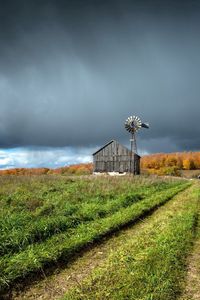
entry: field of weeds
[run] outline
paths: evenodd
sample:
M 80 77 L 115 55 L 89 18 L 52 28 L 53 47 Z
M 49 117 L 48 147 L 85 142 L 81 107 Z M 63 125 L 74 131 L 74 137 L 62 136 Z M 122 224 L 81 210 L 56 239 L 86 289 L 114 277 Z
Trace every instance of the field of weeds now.
M 172 198 L 191 184 L 183 180 L 143 177 L 125 177 L 121 178 L 103 177 L 98 178 L 92 177 L 72 178 L 61 176 L 23 176 L 15 177 L 0 177 L 0 233 L 0 251 L 1 255 L 0 262 L 0 288 L 3 293 L 18 281 L 41 272 L 58 261 L 66 261 L 86 246 L 117 230 L 125 225 L 135 221 L 149 213 Z

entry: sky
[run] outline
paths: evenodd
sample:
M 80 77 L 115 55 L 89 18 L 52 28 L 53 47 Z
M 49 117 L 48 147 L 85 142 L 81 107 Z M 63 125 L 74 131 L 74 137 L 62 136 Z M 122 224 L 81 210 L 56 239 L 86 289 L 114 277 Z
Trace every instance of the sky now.
M 141 130 L 137 136 L 139 154 L 181 151 L 200 151 L 200 129 L 199 125 L 200 101 L 200 1 L 190 0 L 186 1 L 104 0 L 12 0 L 0 1 L 0 169 L 19 167 L 54 167 L 83 162 L 91 161 L 93 152 L 110 140 L 115 139 L 127 146 L 129 145 L 129 135 L 124 128 L 125 119 L 131 115 L 140 116 L 142 121 L 150 123 L 150 128 Z

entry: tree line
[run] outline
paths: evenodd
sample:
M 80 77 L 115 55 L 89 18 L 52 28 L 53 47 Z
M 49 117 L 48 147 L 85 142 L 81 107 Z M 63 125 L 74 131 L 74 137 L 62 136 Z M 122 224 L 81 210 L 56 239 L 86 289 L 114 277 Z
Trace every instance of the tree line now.
M 178 175 L 179 171 L 182 170 L 195 170 L 200 169 L 200 152 L 180 152 L 176 153 L 162 153 L 147 155 L 141 158 L 141 169 L 149 171 L 149 173 L 165 174 L 169 174 Z

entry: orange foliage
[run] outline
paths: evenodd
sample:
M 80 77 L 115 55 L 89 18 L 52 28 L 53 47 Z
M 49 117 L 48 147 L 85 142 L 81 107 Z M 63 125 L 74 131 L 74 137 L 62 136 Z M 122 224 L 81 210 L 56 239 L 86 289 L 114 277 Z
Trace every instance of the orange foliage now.
M 142 157 L 141 162 L 141 167 L 142 169 L 153 170 L 149 172 L 152 172 L 156 170 L 159 170 L 160 172 L 170 170 L 170 168 L 174 168 L 174 170 L 179 170 L 183 169 L 188 170 L 200 169 L 200 152 L 183 152 L 181 153 L 171 153 L 167 154 L 163 153 L 149 155 Z
M 43 175 L 48 173 L 49 169 L 47 168 L 14 168 L 16 169 L 0 170 L 0 175 Z
M 85 164 L 80 164 L 72 165 L 64 167 L 63 167 L 56 169 L 51 169 L 49 172 L 49 174 L 57 174 L 80 175 L 88 175 L 92 173 L 93 169 L 93 165 L 92 163 L 89 163 Z
M 4 170 L 0 170 L 0 175 L 36 175 L 55 174 L 62 175 L 60 174 L 73 175 L 84 175 L 91 174 L 93 169 L 93 164 L 91 163 L 87 163 L 89 164 L 80 164 L 72 165 L 55 169 L 43 168 L 19 168 Z

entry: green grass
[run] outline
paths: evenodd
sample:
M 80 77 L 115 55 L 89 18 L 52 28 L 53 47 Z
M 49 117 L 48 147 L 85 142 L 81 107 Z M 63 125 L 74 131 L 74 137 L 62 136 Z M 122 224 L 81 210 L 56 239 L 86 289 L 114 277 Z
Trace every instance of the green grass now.
M 15 181 L 16 186 L 5 179 L 5 184 L 1 192 L 1 202 L 4 209 L 2 209 L 1 238 L 2 243 L 1 250 L 2 256 L 0 260 L 0 289 L 2 290 L 8 287 L 18 279 L 26 277 L 33 272 L 37 272 L 47 267 L 58 260 L 68 260 L 71 256 L 82 248 L 105 235 L 117 230 L 124 225 L 136 220 L 170 199 L 179 192 L 189 186 L 190 184 L 184 181 L 142 178 L 113 178 L 83 179 L 49 178 L 22 178 Z M 5 187 L 7 183 L 7 188 L 11 185 L 13 193 L 9 193 Z M 7 212 L 7 219 L 3 218 L 3 211 Z
M 16 191 L 8 195 L 2 195 L 2 200 L 4 208 L 0 217 L 0 228 L 1 232 L 0 241 L 0 255 L 11 254 L 21 251 L 31 244 L 42 242 L 46 239 L 54 235 L 67 230 L 67 229 L 76 227 L 82 223 L 91 221 L 108 216 L 123 208 L 127 207 L 143 199 L 149 195 L 155 192 L 166 189 L 170 187 L 177 186 L 178 182 L 156 182 L 149 184 L 148 179 L 145 183 L 136 181 L 136 185 L 129 186 L 125 193 L 124 188 L 129 180 L 118 181 L 118 185 L 115 193 L 113 190 L 113 184 L 116 184 L 116 180 L 107 183 L 101 179 L 95 182 L 81 180 L 60 182 L 54 183 L 54 186 L 49 187 L 43 185 L 36 198 L 35 192 L 24 186 L 17 187 Z M 105 189 L 99 190 L 103 183 Z M 77 195 L 77 190 L 81 193 Z
M 43 178 L 39 180 L 39 178 L 33 179 L 31 176 L 30 179 L 22 177 L 15 183 L 9 181 L 8 179 L 3 181 L 3 187 L 0 191 L 0 255 L 11 254 L 16 253 L 24 249 L 30 244 L 37 242 L 42 242 L 49 237 L 77 226 L 81 223 L 95 220 L 112 214 L 122 208 L 130 205 L 157 191 L 169 188 L 178 184 L 177 182 L 170 182 L 154 181 L 153 184 L 150 180 L 138 179 L 134 180 L 134 184 L 130 184 L 132 179 L 119 180 L 115 179 L 83 180 L 76 180 L 61 178 L 59 180 L 50 177 Z M 31 186 L 28 184 L 31 180 Z
M 184 287 L 183 289 L 180 297 L 178 297 L 178 300 L 189 300 L 194 299 L 194 300 L 199 298 L 200 284 L 200 209 L 197 211 L 199 212 L 197 224 L 195 231 L 195 235 L 194 244 L 191 252 L 187 259 L 187 274 L 186 279 L 184 282 Z
M 94 272 L 89 279 L 85 280 L 78 288 L 73 289 L 67 293 L 63 300 L 92 299 L 111 299 L 158 300 L 175 300 L 180 294 L 183 287 L 186 270 L 186 258 L 193 242 L 199 207 L 200 195 L 199 187 L 193 186 L 183 194 L 179 195 L 165 208 L 158 213 L 152 220 L 150 219 L 143 225 L 143 229 L 136 235 L 124 242 L 123 247 L 112 253 L 105 265 Z

